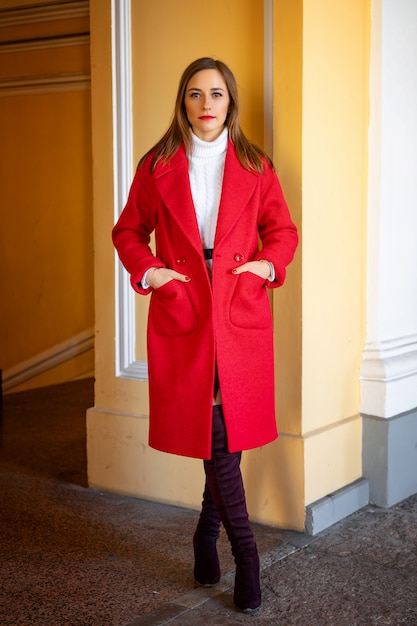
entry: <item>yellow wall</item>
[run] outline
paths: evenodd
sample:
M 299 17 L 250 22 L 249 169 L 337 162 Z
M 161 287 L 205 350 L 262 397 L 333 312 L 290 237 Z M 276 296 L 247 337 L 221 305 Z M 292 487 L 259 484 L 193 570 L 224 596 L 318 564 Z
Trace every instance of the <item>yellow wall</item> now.
M 357 0 L 347 3 L 340 0 L 305 0 L 303 13 L 302 156 L 302 329 L 302 431 L 305 441 L 305 500 L 308 504 L 361 476 L 361 419 L 359 413 L 359 370 L 365 338 L 365 303 L 367 180 L 368 79 L 369 57 L 370 3 Z
M 274 158 L 284 191 L 301 234 L 301 243 L 284 288 L 272 294 L 276 335 L 277 405 L 280 438 L 270 446 L 244 454 L 243 467 L 251 519 L 302 531 L 306 505 L 361 477 L 361 423 L 359 415 L 359 368 L 364 340 L 365 238 L 367 158 L 369 31 L 369 2 L 334 0 L 274 0 Z M 111 151 L 112 133 L 110 39 L 110 0 L 91 0 L 93 94 L 93 153 L 100 156 L 94 165 L 96 301 L 96 406 L 87 415 L 89 474 L 90 485 L 196 508 L 200 505 L 203 480 L 201 462 L 152 451 L 147 445 L 147 383 L 115 377 L 114 253 L 109 240 L 114 219 Z M 214 1 L 202 24 L 195 16 L 195 3 L 185 0 L 132 1 L 134 82 L 133 87 L 134 138 L 133 162 L 159 138 L 169 122 L 178 79 L 185 65 L 199 55 L 215 55 L 230 64 L 238 77 L 243 109 L 243 126 L 249 137 L 263 144 L 263 3 L 255 0 Z M 145 359 L 146 298 L 137 296 L 137 359 Z
M 1 293 L 0 324 L 1 366 L 4 375 L 11 370 L 93 327 L 94 319 L 91 147 L 91 106 L 88 80 L 90 68 L 88 36 L 67 45 L 54 45 L 55 38 L 89 33 L 88 12 L 87 17 L 4 26 L 0 28 L 0 38 L 4 45 L 0 54 L 0 131 L 2 147 L 0 157 L 1 218 L 0 243 L 0 277 Z M 67 362 L 12 390 L 58 382 L 91 373 L 94 367 L 93 349 Z M 59 83 L 61 75 L 86 76 L 85 83 L 62 89 Z M 26 39 L 36 40 L 34 46 L 24 43 L 19 47 L 14 44 Z M 46 85 L 28 85 L 29 79 L 39 84 L 41 76 Z
M 274 159 L 283 188 L 301 235 L 301 244 L 283 289 L 275 291 L 273 301 L 276 341 L 276 379 L 279 440 L 265 449 L 246 453 L 243 464 L 248 491 L 248 500 L 256 516 L 266 522 L 303 530 L 306 506 L 361 477 L 362 427 L 359 412 L 359 371 L 365 336 L 365 255 L 366 233 L 368 88 L 370 5 L 360 0 L 350 3 L 321 0 L 297 1 L 276 0 L 274 4 L 275 65 L 274 70 Z

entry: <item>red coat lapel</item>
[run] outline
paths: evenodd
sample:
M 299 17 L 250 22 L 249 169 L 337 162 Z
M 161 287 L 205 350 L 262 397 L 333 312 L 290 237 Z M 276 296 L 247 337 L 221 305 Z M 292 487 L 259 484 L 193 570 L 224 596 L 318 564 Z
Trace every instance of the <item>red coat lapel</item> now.
M 188 169 L 188 161 L 183 147 L 181 147 L 167 164 L 159 163 L 155 169 L 154 178 L 157 189 L 163 202 L 189 241 L 197 250 L 201 250 L 202 245 L 194 206 L 190 187 Z
M 229 139 L 228 151 L 226 157 L 221 200 L 215 239 L 215 245 L 218 245 L 237 222 L 254 191 L 258 181 L 258 175 L 243 168 L 238 159 L 233 145 Z

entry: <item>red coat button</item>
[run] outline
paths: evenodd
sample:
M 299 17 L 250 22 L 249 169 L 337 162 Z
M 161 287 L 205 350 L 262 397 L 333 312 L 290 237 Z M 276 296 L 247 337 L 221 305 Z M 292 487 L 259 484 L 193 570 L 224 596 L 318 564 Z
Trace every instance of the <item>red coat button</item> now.
M 176 259 L 176 263 L 179 265 L 185 265 L 186 263 L 186 259 L 183 257 L 181 257 Z
M 244 254 L 240 253 L 236 253 L 234 256 L 234 259 L 236 262 L 240 262 L 244 260 Z

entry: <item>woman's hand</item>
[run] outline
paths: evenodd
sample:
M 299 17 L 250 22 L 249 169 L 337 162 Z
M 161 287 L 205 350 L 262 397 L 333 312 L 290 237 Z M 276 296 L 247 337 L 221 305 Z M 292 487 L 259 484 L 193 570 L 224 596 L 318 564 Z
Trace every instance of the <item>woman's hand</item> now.
M 146 277 L 146 281 L 153 289 L 157 289 L 161 287 L 172 280 L 177 280 L 181 282 L 189 282 L 191 279 L 187 276 L 186 276 L 168 268 L 151 268 L 148 273 Z
M 247 262 L 240 266 L 232 270 L 232 273 L 237 275 L 245 272 L 249 272 L 254 274 L 266 280 L 270 277 L 271 273 L 271 268 L 269 262 L 265 260 L 258 261 L 253 261 Z

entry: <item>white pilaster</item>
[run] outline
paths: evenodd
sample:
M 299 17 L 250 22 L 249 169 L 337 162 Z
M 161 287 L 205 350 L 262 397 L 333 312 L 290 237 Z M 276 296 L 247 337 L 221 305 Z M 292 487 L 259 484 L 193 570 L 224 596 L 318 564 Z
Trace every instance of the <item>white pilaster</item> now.
M 417 408 L 417 126 L 416 122 L 417 100 L 417 3 L 413 0 L 374 0 L 372 6 L 371 70 L 370 81 L 369 178 L 367 329 L 367 341 L 364 351 L 361 373 L 362 413 L 387 418 Z
M 132 137 L 133 132 L 132 117 L 132 100 L 131 25 L 130 0 L 112 0 L 112 22 L 113 26 L 112 39 L 113 115 L 114 190 L 115 222 L 126 202 L 133 175 L 133 160 Z M 147 363 L 143 361 L 136 361 L 134 352 L 135 342 L 135 296 L 130 284 L 129 276 L 116 257 L 115 295 L 116 311 L 116 327 L 115 331 L 116 351 L 116 372 L 118 376 L 139 379 L 147 379 Z

